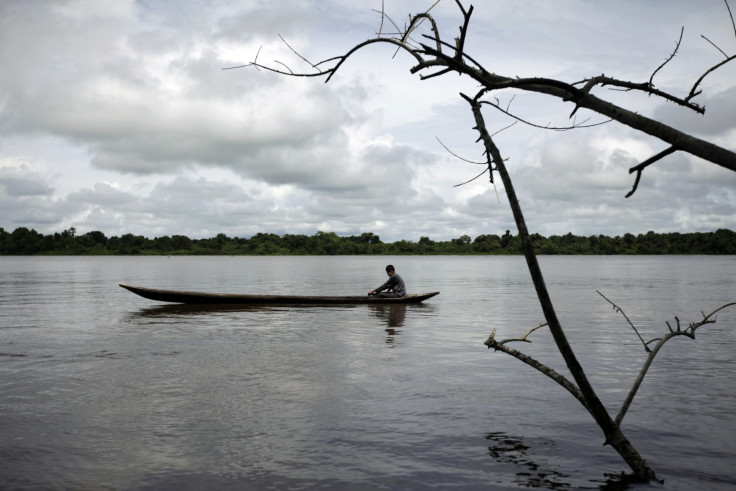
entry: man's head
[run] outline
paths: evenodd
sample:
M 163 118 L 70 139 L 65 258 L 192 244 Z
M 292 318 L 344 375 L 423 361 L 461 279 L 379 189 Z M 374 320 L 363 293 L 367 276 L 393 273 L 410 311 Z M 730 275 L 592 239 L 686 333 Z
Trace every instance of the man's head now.
M 392 265 L 387 265 L 385 269 L 386 269 L 386 271 L 389 276 L 393 274 L 395 271 L 394 266 Z

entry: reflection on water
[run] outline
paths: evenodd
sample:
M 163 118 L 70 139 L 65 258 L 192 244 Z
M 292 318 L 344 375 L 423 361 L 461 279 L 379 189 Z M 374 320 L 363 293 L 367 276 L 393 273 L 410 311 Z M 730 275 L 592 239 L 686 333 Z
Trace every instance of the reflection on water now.
M 371 309 L 376 317 L 386 323 L 386 345 L 395 346 L 396 337 L 402 333 L 398 328 L 404 325 L 407 305 L 395 305 L 371 304 Z
M 371 308 L 375 316 L 386 323 L 388 329 L 394 329 L 398 327 L 402 327 L 404 325 L 407 305 L 396 305 L 370 304 Z
M 130 314 L 132 318 L 139 317 L 147 318 L 150 317 L 162 317 L 210 315 L 214 314 L 223 313 L 254 312 L 262 312 L 275 311 L 289 309 L 289 307 L 280 306 L 258 305 L 198 304 L 165 304 L 143 308 Z
M 283 305 L 270 305 L 186 304 L 158 304 L 135 311 L 130 313 L 130 318 L 157 319 L 161 320 L 175 318 L 179 316 L 205 316 L 242 313 L 246 314 L 263 313 L 292 312 L 296 310 L 322 311 L 326 313 L 332 311 L 341 313 L 347 310 L 353 310 L 355 315 L 360 315 L 361 311 L 369 310 L 372 315 L 386 325 L 386 344 L 394 345 L 396 336 L 401 334 L 400 327 L 404 326 L 408 308 L 425 313 L 432 311 L 432 307 L 422 304 L 379 304 L 349 305 L 341 304 L 331 305 L 307 304 L 295 306 Z
M 497 462 L 512 464 L 520 468 L 516 473 L 518 484 L 524 487 L 551 489 L 567 489 L 571 485 L 566 475 L 550 468 L 548 464 L 535 461 L 529 451 L 532 444 L 525 443 L 523 438 L 511 436 L 503 432 L 494 432 L 484 435 L 489 443 L 488 450 L 491 457 Z M 546 452 L 554 453 L 554 442 L 539 438 L 533 444 L 538 447 L 542 446 L 549 447 Z
M 555 441 L 540 437 L 535 438 L 510 435 L 504 432 L 492 432 L 484 435 L 489 444 L 488 453 L 495 463 L 510 464 L 518 468 L 515 472 L 515 483 L 521 488 L 564 490 L 575 489 L 596 489 L 602 491 L 625 491 L 637 483 L 634 475 L 621 473 L 613 474 L 603 473 L 604 478 L 600 484 L 592 480 L 589 484 L 573 485 L 570 475 L 566 474 L 555 469 L 553 465 L 544 461 L 559 453 Z
M 425 304 L 368 304 L 354 305 L 338 304 L 332 305 L 326 304 L 303 304 L 292 306 L 285 304 L 281 305 L 233 304 L 173 304 L 159 304 L 143 308 L 131 314 L 135 316 L 146 317 L 173 316 L 178 315 L 205 315 L 226 312 L 248 312 L 279 311 L 299 309 L 328 310 L 333 309 L 337 310 L 369 308 L 377 318 L 385 322 L 389 328 L 403 327 L 406 317 L 407 307 L 418 310 L 429 311 L 433 308 Z

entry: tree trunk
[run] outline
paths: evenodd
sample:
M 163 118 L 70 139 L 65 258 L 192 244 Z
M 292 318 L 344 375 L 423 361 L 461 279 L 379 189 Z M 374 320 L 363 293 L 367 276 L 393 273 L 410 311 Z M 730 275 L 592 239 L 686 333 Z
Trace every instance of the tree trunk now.
M 522 243 L 522 248 L 544 315 L 554 339 L 566 364 L 583 395 L 586 407 L 604 433 L 606 443 L 612 446 L 642 481 L 656 479 L 655 473 L 623 434 L 618 426 L 610 416 L 590 384 L 569 343 L 559 322 L 541 272 L 517 197 L 511 180 L 499 151 L 486 129 L 478 101 L 464 96 L 471 104 L 476 123 L 486 150 L 502 179 Z

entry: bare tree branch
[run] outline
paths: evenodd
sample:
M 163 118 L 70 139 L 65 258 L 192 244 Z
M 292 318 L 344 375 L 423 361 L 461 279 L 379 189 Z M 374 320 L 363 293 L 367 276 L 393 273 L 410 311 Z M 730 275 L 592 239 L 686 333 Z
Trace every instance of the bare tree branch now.
M 453 187 L 458 187 L 469 184 L 469 183 L 474 181 L 486 174 L 486 173 L 490 171 L 488 169 L 484 169 L 483 171 L 474 177 L 464 182 L 453 185 Z M 491 172 L 490 177 L 491 182 L 493 182 L 493 177 Z
M 379 28 L 377 34 L 377 38 L 379 38 L 382 36 L 383 30 L 384 19 L 386 18 L 385 9 L 385 4 L 384 0 L 382 0 L 381 5 L 380 16 L 381 14 L 381 20 Z
M 579 388 L 572 382 L 551 368 L 527 355 L 502 344 L 510 340 L 498 343 L 495 339 L 495 328 L 489 337 L 484 343 L 488 348 L 508 354 L 539 371 L 556 382 L 565 389 L 572 395 L 585 407 L 589 410 L 585 399 Z M 543 324 L 527 332 L 524 337 L 534 330 L 547 324 Z
M 713 72 L 717 69 L 735 59 L 736 59 L 736 56 L 730 56 L 724 60 L 708 69 L 694 84 L 685 100 L 688 101 L 703 92 L 698 90 L 696 89 L 704 79 L 708 75 Z
M 541 125 L 525 120 L 513 113 L 512 113 L 507 109 L 502 108 L 498 102 L 494 103 L 489 101 L 481 101 L 481 103 L 492 107 L 512 118 L 526 125 L 537 128 L 555 131 L 567 131 L 579 128 L 587 128 L 599 126 L 611 122 L 611 119 L 602 122 L 590 124 L 583 124 L 591 118 L 584 119 L 583 123 L 574 123 L 573 125 L 561 127 L 546 125 Z
M 464 158 L 458 155 L 452 151 L 437 137 L 436 138 L 437 140 L 444 149 L 449 153 L 458 159 L 471 164 L 478 165 L 487 165 L 487 162 L 483 162 L 473 161 Z
M 547 323 L 542 323 L 537 326 L 526 331 L 521 338 L 508 338 L 498 343 L 503 345 L 510 342 L 526 342 L 531 343 L 531 340 L 528 339 L 528 336 L 538 329 L 548 325 Z
M 717 50 L 726 58 L 730 57 L 718 46 L 707 37 L 706 36 L 701 34 L 701 37 L 714 47 Z
M 663 91 L 654 88 L 650 81 L 645 83 L 637 83 L 619 80 L 602 75 L 587 79 L 572 85 L 577 85 L 584 83 L 581 91 L 588 94 L 595 85 L 618 87 L 627 91 L 632 90 L 636 90 L 644 92 L 650 95 L 654 95 L 692 110 L 701 114 L 705 114 L 705 108 L 695 103 L 689 101 L 690 97 L 683 99 Z
M 622 309 L 600 292 L 600 291 L 596 290 L 597 293 L 612 305 L 615 311 L 621 313 L 628 323 L 632 328 L 642 343 L 646 351 L 648 352 L 652 351 L 648 347 L 646 343 L 636 328 Z
M 634 172 L 637 173 L 635 181 L 633 186 L 631 190 L 626 194 L 625 198 L 628 198 L 633 195 L 636 191 L 642 175 L 643 170 L 650 165 L 675 152 L 677 149 L 676 147 L 672 146 L 641 163 L 629 169 L 630 174 Z
M 464 17 L 463 25 L 460 28 L 460 38 L 456 40 L 455 58 L 461 59 L 463 55 L 466 37 L 469 23 L 474 7 L 471 5 L 467 11 L 465 9 L 459 0 L 456 0 L 456 3 L 460 9 Z
M 653 88 L 653 79 L 657 72 L 661 69 L 674 58 L 676 54 L 679 49 L 683 36 L 684 32 L 684 25 L 681 29 L 680 35 L 675 48 L 671 54 L 658 68 L 654 70 L 649 80 L 649 86 Z
M 694 339 L 696 330 L 700 327 L 707 324 L 711 324 L 716 321 L 714 317 L 716 313 L 730 306 L 736 305 L 736 302 L 731 302 L 720 307 L 709 314 L 703 314 L 703 319 L 698 322 L 690 324 L 686 329 L 680 329 L 680 320 L 676 318 L 678 326 L 678 330 L 672 330 L 663 337 L 659 339 L 654 348 L 650 351 L 644 364 L 639 374 L 621 407 L 615 419 L 616 425 L 620 425 L 638 390 L 648 370 L 657 354 L 667 341 L 677 336 L 685 336 Z

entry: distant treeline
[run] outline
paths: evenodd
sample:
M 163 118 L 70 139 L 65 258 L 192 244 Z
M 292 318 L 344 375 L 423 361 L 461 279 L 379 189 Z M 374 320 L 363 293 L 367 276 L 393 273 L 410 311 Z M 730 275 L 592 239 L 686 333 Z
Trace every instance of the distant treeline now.
M 0 254 L 5 255 L 449 255 L 472 254 L 514 255 L 521 253 L 519 237 L 507 231 L 504 235 L 481 235 L 473 239 L 467 235 L 446 241 L 435 241 L 423 236 L 417 242 L 404 240 L 390 243 L 382 243 L 379 236 L 372 233 L 343 237 L 331 232 L 318 232 L 313 236 L 287 234 L 280 236 L 273 234 L 259 233 L 250 238 L 229 237 L 224 234 L 204 239 L 191 239 L 183 235 L 164 236 L 151 239 L 138 235 L 128 234 L 108 238 L 100 230 L 78 235 L 75 228 L 48 235 L 41 234 L 32 229 L 21 227 L 10 233 L 0 227 Z M 736 254 L 736 233 L 725 228 L 714 232 L 696 233 L 655 233 L 651 231 L 645 234 L 610 237 L 602 235 L 585 237 L 571 234 L 544 237 L 538 234 L 532 234 L 535 251 L 543 255 L 611 255 Z

